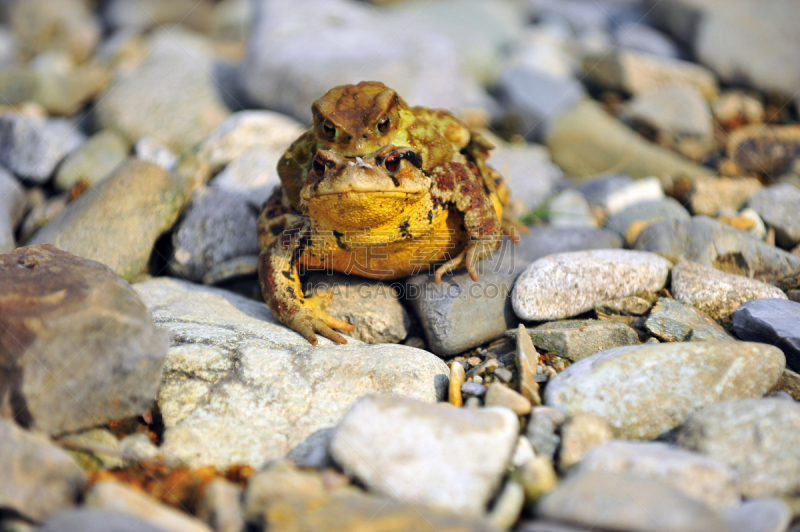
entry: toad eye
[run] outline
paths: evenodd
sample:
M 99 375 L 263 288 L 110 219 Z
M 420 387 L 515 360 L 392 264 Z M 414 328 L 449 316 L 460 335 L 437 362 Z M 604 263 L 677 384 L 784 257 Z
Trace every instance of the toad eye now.
M 388 172 L 392 173 L 396 172 L 399 168 L 403 157 L 396 153 L 393 153 L 388 156 L 384 162 L 384 166 Z
M 336 128 L 330 120 L 325 120 L 322 126 L 325 137 L 329 140 L 334 140 L 336 135 Z
M 314 173 L 319 176 L 323 175 L 325 170 L 326 164 L 325 160 L 318 154 L 313 161 L 312 166 Z
M 379 121 L 378 120 L 377 128 L 380 133 L 386 133 L 389 129 L 391 122 L 389 118 L 385 115 L 384 116 L 383 115 Z

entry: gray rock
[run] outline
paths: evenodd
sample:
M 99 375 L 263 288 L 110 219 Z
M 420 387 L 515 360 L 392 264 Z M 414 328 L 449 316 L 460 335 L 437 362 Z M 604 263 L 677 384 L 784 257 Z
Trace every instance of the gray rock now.
M 612 475 L 627 475 L 659 481 L 680 491 L 686 496 L 700 501 L 717 510 L 724 510 L 739 505 L 739 496 L 735 481 L 735 474 L 729 467 L 713 459 L 660 442 L 632 442 L 615 440 L 605 443 L 590 450 L 578 466 L 579 472 L 600 471 Z
M 526 268 L 514 285 L 512 300 L 515 313 L 523 320 L 552 320 L 570 317 L 589 310 L 608 300 L 637 294 L 644 291 L 657 292 L 664 286 L 670 265 L 668 261 L 655 255 L 625 250 L 590 250 L 553 255 L 539 259 Z
M 462 384 L 461 388 L 462 394 L 464 394 L 476 397 L 483 397 L 486 392 L 486 386 L 482 384 L 473 381 L 469 381 Z
M 245 522 L 240 500 L 242 493 L 241 487 L 226 480 L 220 479 L 215 479 L 208 484 L 198 502 L 197 516 L 205 522 L 216 532 L 240 532 L 245 529 Z
M 751 499 L 738 506 L 727 511 L 724 516 L 732 532 L 786 532 L 792 519 L 792 512 L 787 503 L 780 499 L 764 497 Z
M 567 320 L 545 323 L 527 330 L 535 346 L 546 352 L 555 352 L 558 356 L 574 361 L 579 360 L 614 347 L 630 345 L 638 345 L 638 336 L 635 331 L 625 324 L 611 321 L 585 320 Z M 517 337 L 517 329 L 510 329 L 506 334 L 513 339 Z
M 12 422 L 4 419 L 0 421 L 0 468 L 3 472 L 4 479 L 0 486 L 0 506 L 5 510 L 10 510 L 30 520 L 40 521 L 60 511 L 64 511 L 75 505 L 87 482 L 87 477 L 68 453 L 52 444 L 46 436 L 38 433 L 25 431 Z
M 103 130 L 89 138 L 85 144 L 68 156 L 57 172 L 55 180 L 55 186 L 61 190 L 68 190 L 80 181 L 87 185 L 92 185 L 107 177 L 122 163 L 128 158 L 128 145 L 121 137 L 112 131 Z
M 313 433 L 291 450 L 287 456 L 294 462 L 297 467 L 323 469 L 327 467 L 331 467 L 333 463 L 328 453 L 328 449 L 335 430 L 334 426 L 329 428 L 321 429 Z
M 523 267 L 523 261 L 516 258 L 513 244 L 507 238 L 498 252 L 492 257 L 478 264 L 479 280 L 475 283 L 465 271 L 442 277 L 442 283 L 436 286 L 432 274 L 421 274 L 409 279 L 405 286 L 405 298 L 418 317 L 424 332 L 430 351 L 440 356 L 448 356 L 457 354 L 500 337 L 518 322 L 511 305 L 510 293 L 515 279 Z
M 87 61 L 101 38 L 102 30 L 98 20 L 94 18 L 87 5 L 79 0 L 31 0 L 24 2 L 14 2 L 10 12 L 10 21 L 16 45 L 23 54 L 33 56 L 48 50 L 65 50 L 79 63 Z
M 211 528 L 192 516 L 166 506 L 141 492 L 118 482 L 108 480 L 97 482 L 85 496 L 84 504 L 86 508 L 101 511 L 106 511 L 130 515 L 167 532 L 211 532 Z
M 210 18 L 213 13 L 211 3 L 206 0 L 197 1 L 193 0 L 170 0 L 166 2 L 159 0 L 111 0 L 106 2 L 102 14 L 103 20 L 109 28 L 124 28 L 142 32 L 152 27 L 179 24 L 202 31 L 207 31 L 211 23 Z
M 649 0 L 649 5 L 656 20 L 678 38 L 689 45 L 700 62 L 708 66 L 725 82 L 740 85 L 744 83 L 768 93 L 778 93 L 786 97 L 794 96 L 800 83 L 800 60 L 791 50 L 800 48 L 800 37 L 795 30 L 795 23 L 800 17 L 800 6 L 791 0 L 777 0 L 764 4 L 754 4 L 746 0 L 737 0 L 722 3 L 704 0 L 681 0 L 664 4 Z
M 519 262 L 527 264 L 546 256 L 559 253 L 595 249 L 617 249 L 622 247 L 623 243 L 621 238 L 616 234 L 610 231 L 585 227 L 559 228 L 547 226 L 543 227 L 530 227 L 528 235 L 522 235 L 520 244 L 511 249 Z
M 760 124 L 764 122 L 766 113 L 760 98 L 747 91 L 741 90 L 724 90 L 715 101 L 711 103 L 711 108 L 715 121 L 727 129 L 732 129 L 742 124 Z
M 549 154 L 543 146 L 522 143 L 522 145 L 499 145 L 491 152 L 489 164 L 502 174 L 513 193 L 514 202 L 521 201 L 528 210 L 534 209 L 541 205 L 552 193 L 555 186 L 564 177 L 561 169 L 551 162 Z
M 779 289 L 771 285 L 739 275 L 727 273 L 704 265 L 686 261 L 682 261 L 673 268 L 671 286 L 674 298 L 678 301 L 695 307 L 728 328 L 731 324 L 733 314 L 740 305 L 748 301 L 765 298 L 774 298 L 787 299 L 785 294 Z
M 37 244 L 49 243 L 65 251 L 106 264 L 126 279 L 131 280 L 146 270 L 156 240 L 173 225 L 185 200 L 184 184 L 179 178 L 150 163 L 132 159 L 123 165 L 111 176 L 91 188 L 74 201 L 48 224 L 34 235 L 28 243 Z
M 800 244 L 800 218 L 798 214 L 800 210 L 800 189 L 788 183 L 779 183 L 756 192 L 749 200 L 747 206 L 754 209 L 767 225 L 775 230 L 775 242 L 780 246 L 786 249 L 790 249 Z
M 259 250 L 257 231 L 257 212 L 244 195 L 208 187 L 195 192 L 182 220 L 177 226 L 172 238 L 174 252 L 169 264 L 170 272 L 174 275 L 192 281 L 200 281 L 211 268 L 230 259 L 246 255 L 257 255 Z
M 640 234 L 635 245 L 635 249 L 656 252 L 676 263 L 682 258 L 710 267 L 777 285 L 784 289 L 800 286 L 800 257 L 791 254 L 763 243 L 753 238 L 748 234 L 716 221 L 703 216 L 696 216 L 689 220 L 665 220 L 645 228 Z
M 498 486 L 511 458 L 516 444 L 519 428 L 517 417 L 505 408 L 457 409 L 448 404 L 434 405 L 387 395 L 366 397 L 354 405 L 337 427 L 330 448 L 331 454 L 347 473 L 354 475 L 373 491 L 467 516 L 480 516 Z M 432 462 L 430 456 L 438 457 Z
M 562 411 L 548 407 L 534 407 L 527 429 L 527 436 L 531 443 L 537 456 L 542 456 L 552 461 L 561 441 L 561 437 L 557 434 L 557 430 L 564 423 L 566 418 Z
M 62 119 L 43 119 L 9 112 L 0 114 L 0 163 L 18 176 L 37 184 L 46 183 L 59 163 L 68 155 L 80 147 L 85 141 L 84 135 L 73 125 Z
M 280 183 L 276 167 L 286 151 L 286 147 L 278 149 L 268 145 L 255 146 L 244 152 L 241 156 L 234 160 L 210 182 L 211 186 L 217 187 L 233 191 L 245 192 L 251 197 L 258 193 L 258 199 L 254 199 L 253 203 L 263 203 L 270 195 L 274 187 Z
M 0 257 L 0 330 L 2 377 L 1 387 L 7 391 L 3 408 L 12 408 L 18 421 L 33 428 L 53 434 L 74 431 L 141 414 L 150 407 L 155 396 L 168 344 L 168 336 L 155 327 L 141 300 L 126 282 L 104 265 L 77 257 L 45 245 L 25 247 Z
M 613 439 L 614 435 L 612 429 L 604 419 L 596 415 L 587 413 L 577 413 L 566 421 L 561 428 L 561 438 L 562 442 L 559 455 L 559 467 L 563 472 L 583 460 L 587 453 L 590 453 L 592 449 Z
M 747 302 L 741 305 L 733 315 L 733 330 L 737 337 L 747 341 L 762 342 L 779 347 L 787 358 L 787 366 L 797 371 L 800 367 L 800 312 L 800 303 L 780 298 L 781 299 L 760 299 Z
M 16 246 L 14 235 L 15 228 L 21 221 L 27 209 L 27 200 L 22 188 L 13 176 L 0 166 L 0 254 L 7 253 L 13 250 Z
M 550 381 L 546 390 L 545 403 L 569 413 L 580 412 L 594 413 L 606 419 L 622 439 L 652 439 L 679 425 L 695 411 L 705 406 L 721 401 L 762 396 L 776 383 L 785 363 L 784 356 L 778 348 L 756 343 L 711 341 L 710 342 L 653 344 L 615 348 L 582 360 L 570 366 Z M 666 366 L 674 371 L 663 371 Z
M 550 198 L 547 203 L 547 219 L 549 224 L 553 227 L 584 227 L 597 228 L 597 221 L 593 215 L 590 206 L 581 193 L 567 189 Z
M 501 103 L 507 112 L 516 118 L 519 123 L 517 132 L 529 140 L 541 142 L 546 138 L 553 122 L 561 115 L 575 106 L 587 94 L 581 82 L 570 77 L 557 77 L 543 71 L 518 66 L 514 66 L 504 72 L 498 80 L 498 87 Z
M 660 178 L 653 176 L 648 176 L 624 185 L 609 193 L 602 205 L 603 208 L 608 215 L 613 215 L 628 207 L 641 202 L 659 200 L 665 198 L 663 184 Z
M 641 201 L 628 206 L 610 216 L 606 223 L 605 228 L 614 231 L 624 238 L 629 244 L 633 244 L 641 231 L 649 225 L 665 219 L 690 219 L 691 217 L 687 210 L 678 202 L 670 197 L 658 200 Z
M 742 496 L 749 498 L 764 496 L 786 496 L 795 492 L 800 484 L 800 450 L 796 444 L 800 428 L 800 405 L 792 401 L 767 398 L 730 401 L 708 406 L 691 416 L 678 432 L 676 441 L 680 446 L 701 453 L 728 465 L 735 470 L 738 488 Z
M 219 284 L 237 278 L 251 276 L 256 278 L 255 282 L 257 283 L 257 276 L 259 260 L 258 255 L 247 255 L 234 258 L 215 265 L 204 275 L 202 280 L 203 284 Z M 260 293 L 260 286 L 256 292 Z
M 162 528 L 157 528 L 139 518 L 110 511 L 100 511 L 82 509 L 74 511 L 60 513 L 47 520 L 36 532 L 167 532 Z
M 312 346 L 298 334 L 278 323 L 265 305 L 225 291 L 168 279 L 158 279 L 135 285 L 158 325 L 170 331 L 173 339 L 157 399 L 166 429 L 161 450 L 194 467 L 209 465 L 225 468 L 235 464 L 249 464 L 256 469 L 269 461 L 281 458 L 315 431 L 335 425 L 350 405 L 365 394 L 385 392 L 432 402 L 446 395 L 448 370 L 442 361 L 425 351 L 404 346 L 386 345 L 365 345 L 354 339 L 342 346 L 320 338 L 320 346 Z
M 636 23 L 625 23 L 618 25 L 614 28 L 614 36 L 617 41 L 616 45 L 622 48 L 668 58 L 678 58 L 682 53 L 674 41 L 661 32 L 646 24 L 638 22 Z
M 541 501 L 537 508 L 537 514 L 542 517 L 593 528 L 620 530 L 635 530 L 639 532 L 728 532 L 727 525 L 717 513 L 702 503 L 686 496 L 667 484 L 648 479 L 624 475 L 610 475 L 606 473 L 593 471 L 571 475 Z
M 682 304 L 673 299 L 660 297 L 644 324 L 646 329 L 653 335 L 666 342 L 691 342 L 717 340 L 733 340 L 726 330 L 710 318 L 693 307 L 689 305 Z
M 367 5 L 343 0 L 304 0 L 287 3 L 279 0 L 261 0 L 256 4 L 247 55 L 240 67 L 241 82 L 248 97 L 260 106 L 284 112 L 308 123 L 311 117 L 311 104 L 333 86 L 377 78 L 393 89 L 409 104 L 454 109 L 485 103 L 486 97 L 474 82 L 466 79 L 461 72 L 457 48 L 449 38 L 438 32 L 419 28 L 413 24 L 401 32 L 387 32 L 385 26 L 386 18 Z
M 629 176 L 621 174 L 613 174 L 613 175 L 591 178 L 581 182 L 575 186 L 575 190 L 584 195 L 591 206 L 597 206 L 604 207 L 608 203 L 608 199 L 619 190 L 624 188 L 635 181 Z
M 612 172 L 628 175 L 636 179 L 657 175 L 669 184 L 680 178 L 692 180 L 712 175 L 709 170 L 691 162 L 668 149 L 649 142 L 605 112 L 596 102 L 583 100 L 552 123 L 545 143 L 550 151 L 554 162 L 568 175 L 581 176 L 602 174 Z

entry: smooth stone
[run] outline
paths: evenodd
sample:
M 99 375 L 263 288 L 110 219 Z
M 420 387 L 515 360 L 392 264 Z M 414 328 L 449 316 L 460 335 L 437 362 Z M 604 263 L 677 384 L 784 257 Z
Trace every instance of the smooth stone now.
M 519 429 L 518 417 L 505 408 L 459 409 L 443 404 L 431 405 L 419 401 L 387 395 L 374 395 L 363 398 L 351 408 L 336 429 L 329 451 L 346 472 L 355 476 L 372 491 L 399 498 L 413 504 L 422 504 L 470 517 L 480 516 L 500 483 L 516 446 Z
M 7 391 L 5 408 L 12 408 L 19 422 L 52 435 L 96 426 L 114 420 L 140 415 L 150 407 L 157 389 L 169 341 L 166 334 L 154 326 L 149 313 L 138 296 L 124 280 L 104 265 L 74 256 L 48 245 L 23 247 L 0 258 L 0 342 L 4 345 L 0 386 Z
M 657 292 L 664 286 L 670 266 L 668 261 L 654 254 L 623 250 L 590 250 L 553 255 L 537 260 L 525 269 L 514 284 L 512 299 L 514 311 L 522 320 L 553 320 L 566 318 L 583 313 L 610 299 L 634 295 L 643 291 Z
M 170 462 L 169 458 L 164 456 L 156 445 L 151 442 L 147 434 L 141 433 L 136 433 L 125 437 L 118 442 L 125 455 L 125 459 L 135 463 L 146 462 Z
M 36 232 L 48 223 L 64 210 L 68 203 L 68 194 L 61 194 L 45 200 L 44 192 L 39 191 L 28 196 L 28 202 L 30 209 L 19 228 L 19 241 L 24 243 L 28 241 Z
M 513 457 L 511 462 L 514 467 L 519 467 L 536 457 L 534 448 L 527 437 L 520 435 L 517 441 Z
M 530 401 L 514 390 L 496 382 L 489 385 L 488 390 L 485 395 L 484 402 L 485 406 L 490 407 L 500 407 L 508 409 L 518 416 L 523 416 L 531 413 L 531 405 Z
M 586 199 L 579 193 L 570 189 L 566 189 L 550 198 L 547 203 L 547 219 L 550 226 L 561 228 L 584 227 L 597 228 L 597 222 Z
M 735 471 L 738 489 L 743 497 L 749 498 L 765 496 L 788 496 L 796 492 L 800 483 L 800 449 L 796 444 L 800 429 L 800 404 L 780 399 L 765 398 L 728 401 L 708 406 L 691 416 L 679 430 L 676 439 L 680 446 L 705 455 L 728 465 Z
M 126 279 L 131 280 L 146 270 L 156 241 L 163 233 L 171 228 L 185 202 L 184 184 L 179 178 L 150 163 L 134 159 L 125 163 L 112 175 L 84 193 L 30 239 L 29 244 L 40 244 L 49 243 L 68 252 L 106 264 Z
M 203 276 L 202 283 L 210 285 L 219 284 L 237 278 L 250 276 L 257 277 L 259 260 L 258 255 L 247 255 L 234 258 L 215 265 Z
M 800 303 L 783 299 L 768 299 L 755 300 L 744 303 L 736 311 L 733 316 L 733 331 L 741 340 L 765 343 L 779 347 L 786 357 L 788 366 L 796 371 L 800 368 Z
M 541 406 L 533 407 L 532 415 L 527 428 L 527 437 L 530 441 L 534 449 L 537 456 L 544 457 L 552 461 L 560 444 L 561 439 L 557 431 L 566 420 L 566 416 L 562 411 L 549 407 Z
M 665 342 L 692 342 L 716 340 L 735 340 L 726 330 L 706 315 L 689 305 L 683 304 L 673 299 L 661 297 L 656 303 L 644 324 L 646 329 L 653 335 Z
M 579 360 L 614 347 L 630 345 L 638 345 L 638 336 L 635 331 L 625 324 L 611 321 L 587 320 L 568 320 L 545 323 L 527 330 L 535 346 L 546 352 L 553 352 L 563 358 L 573 361 Z M 507 332 L 507 336 L 517 338 L 517 329 L 512 329 Z
M 325 493 L 325 483 L 322 476 L 318 472 L 299 469 L 297 465 L 285 460 L 281 460 L 272 463 L 250 477 L 245 493 L 244 501 L 246 520 L 250 523 L 256 524 L 263 519 L 265 511 L 268 511 L 269 506 L 277 500 L 291 497 L 306 498 L 317 498 Z
M 490 154 L 489 164 L 500 172 L 513 192 L 514 203 L 521 201 L 525 209 L 530 210 L 537 208 L 551 195 L 558 182 L 563 178 L 563 171 L 550 160 L 550 155 L 545 147 L 528 143 L 510 144 L 503 144 L 499 144 Z
M 178 156 L 169 148 L 159 141 L 151 137 L 146 136 L 140 138 L 134 145 L 135 154 L 137 158 L 154 164 L 169 172 L 174 171 L 178 164 Z
M 667 219 L 690 219 L 691 215 L 681 204 L 672 198 L 668 197 L 661 199 L 641 201 L 630 205 L 616 212 L 610 216 L 605 224 L 605 228 L 614 231 L 624 238 L 627 243 L 632 246 L 644 228 L 657 222 Z
M 167 532 L 211 532 L 211 528 L 196 518 L 164 505 L 141 492 L 118 482 L 105 480 L 96 483 L 85 496 L 84 507 L 92 510 L 113 512 L 130 515 Z
M 727 341 L 653 344 L 615 348 L 574 363 L 550 381 L 545 392 L 545 403 L 568 413 L 582 412 L 593 413 L 606 419 L 621 439 L 653 439 L 684 422 L 692 413 L 705 406 L 721 401 L 762 396 L 776 383 L 785 364 L 784 356 L 778 348 L 761 344 Z
M 739 504 L 739 496 L 735 481 L 735 474 L 729 467 L 708 457 L 660 442 L 639 442 L 615 440 L 604 443 L 590 450 L 577 467 L 579 472 L 600 471 L 612 475 L 629 475 L 661 482 L 678 490 L 688 497 L 698 500 L 719 511 L 734 507 Z
M 98 428 L 74 434 L 70 434 L 60 437 L 58 443 L 71 450 L 82 469 L 86 471 L 94 471 L 101 468 L 111 469 L 124 467 L 124 461 L 120 455 L 122 448 L 119 441 L 109 430 Z M 108 453 L 92 450 L 97 448 L 112 451 L 112 453 Z
M 311 276 L 307 287 L 316 291 L 331 292 L 331 297 L 328 304 L 328 313 L 332 316 L 355 326 L 355 330 L 347 335 L 369 344 L 392 343 L 400 343 L 407 337 L 411 329 L 411 318 L 399 299 L 399 294 L 395 287 L 382 283 L 350 276 L 338 275 L 330 276 L 319 274 Z
M 529 140 L 540 142 L 546 138 L 553 123 L 558 117 L 578 104 L 586 95 L 586 91 L 580 81 L 568 76 L 556 76 L 541 70 L 515 65 L 501 74 L 497 82 L 500 101 L 506 112 L 515 117 L 519 123 L 517 132 Z
M 782 392 L 787 394 L 796 401 L 800 401 L 800 374 L 796 373 L 788 368 L 785 368 L 778 380 L 769 393 L 774 394 Z
M 111 511 L 99 511 L 84 509 L 74 510 L 74 511 L 58 513 L 44 523 L 42 527 L 38 528 L 36 532 L 168 532 L 161 528 L 155 527 L 139 518 Z
M 515 255 L 515 246 L 505 238 L 502 245 L 492 258 L 485 259 L 476 265 L 480 279 L 476 282 L 463 270 L 451 275 L 443 276 L 441 284 L 435 284 L 433 274 L 434 268 L 408 279 L 402 291 L 404 298 L 415 313 L 425 334 L 429 350 L 440 356 L 449 356 L 458 354 L 503 336 L 507 329 L 517 326 L 518 320 L 512 308 L 510 293 L 515 280 L 527 262 Z
M 642 316 L 651 308 L 652 303 L 646 299 L 636 296 L 627 297 L 610 300 L 595 308 L 595 313 L 599 315 L 601 314 L 623 316 Z
M 674 263 L 678 263 L 681 258 L 710 267 L 777 285 L 783 289 L 800 287 L 800 257 L 768 245 L 753 238 L 748 234 L 716 221 L 703 216 L 696 216 L 689 220 L 665 220 L 649 226 L 642 231 L 634 248 L 658 253 Z
M 681 55 L 681 51 L 675 42 L 668 36 L 654 28 L 646 24 L 636 22 L 618 24 L 614 30 L 614 36 L 617 40 L 616 46 L 626 49 L 628 49 L 638 52 L 669 58 L 677 58 Z
M 537 508 L 537 516 L 594 528 L 643 532 L 728 532 L 727 525 L 716 512 L 702 503 L 686 496 L 667 484 L 649 479 L 623 475 L 610 475 L 604 472 L 590 471 L 571 475 L 541 501 Z
M 747 206 L 755 210 L 767 226 L 775 230 L 775 243 L 785 249 L 790 249 L 800 244 L 800 199 L 800 189 L 788 183 L 780 183 L 760 190 L 748 199 Z
M 462 384 L 461 389 L 462 394 L 464 394 L 476 397 L 483 397 L 486 392 L 486 385 L 471 381 L 469 381 Z
M 49 53 L 58 52 L 52 51 L 39 56 L 29 64 L 30 72 L 36 81 L 36 86 L 30 95 L 30 99 L 41 105 L 52 115 L 72 116 L 78 114 L 87 103 L 93 100 L 108 87 L 111 80 L 111 73 L 106 66 L 94 61 L 77 66 L 73 66 L 65 71 L 50 67 L 50 65 L 40 66 L 35 64 L 38 60 Z
M 719 177 L 696 181 L 689 199 L 689 206 L 694 214 L 713 217 L 723 212 L 737 212 L 747 203 L 748 199 L 763 187 L 758 179 L 744 177 L 736 178 Z
M 354 339 L 342 346 L 320 338 L 320 346 L 312 346 L 297 333 L 278 323 L 265 305 L 223 290 L 162 278 L 136 284 L 135 288 L 161 327 L 169 331 L 173 338 L 157 400 L 166 429 L 161 449 L 193 467 L 208 465 L 225 468 L 235 464 L 248 464 L 255 468 L 282 457 L 311 434 L 321 429 L 334 426 L 357 399 L 369 393 L 392 393 L 433 403 L 446 396 L 448 369 L 440 359 L 422 350 L 398 345 L 365 345 Z
M 241 532 L 246 526 L 240 501 L 242 493 L 242 488 L 236 484 L 222 479 L 215 479 L 208 484 L 198 502 L 197 516 L 206 523 L 216 532 Z
M 613 174 L 600 177 L 595 177 L 584 180 L 575 185 L 574 189 L 585 196 L 590 205 L 594 207 L 598 206 L 606 209 L 609 199 L 623 189 L 634 183 L 634 180 L 629 176 L 621 174 Z
M 11 112 L 0 114 L 0 164 L 18 176 L 37 184 L 42 184 L 48 181 L 59 163 L 66 157 L 85 143 L 85 137 L 75 126 L 63 119 L 44 119 Z
M 683 178 L 694 180 L 712 175 L 709 170 L 690 161 L 666 148 L 647 141 L 638 134 L 605 112 L 596 102 L 584 100 L 554 121 L 545 143 L 551 153 L 553 161 L 568 175 L 575 176 L 597 175 L 611 172 L 625 174 L 636 179 L 651 176 L 663 178 L 668 184 Z
M 586 455 L 594 448 L 612 440 L 614 436 L 613 431 L 606 421 L 602 418 L 593 414 L 585 413 L 577 413 L 566 421 L 561 428 L 561 438 L 562 442 L 559 455 L 559 467 L 561 471 L 565 471 L 583 460 Z
M 263 204 L 271 193 L 273 188 L 281 182 L 277 172 L 277 167 L 287 148 L 279 149 L 266 145 L 252 147 L 225 167 L 226 168 L 211 180 L 210 185 L 216 187 L 232 191 L 245 192 L 252 197 L 257 193 L 258 197 L 257 203 Z
M 521 513 L 524 507 L 525 499 L 525 489 L 519 482 L 512 480 L 508 480 L 503 487 L 499 494 L 495 499 L 490 512 L 487 517 L 487 521 L 492 525 L 499 530 L 510 530 L 518 520 Z
M 607 214 L 612 215 L 630 206 L 643 201 L 663 199 L 665 196 L 662 182 L 658 177 L 652 176 L 638 179 L 630 183 L 624 185 L 609 193 L 602 205 Z
M 57 172 L 54 185 L 61 190 L 68 190 L 80 182 L 89 186 L 93 185 L 112 174 L 115 169 L 128 158 L 128 145 L 121 137 L 111 130 L 103 130 L 89 138 L 85 144 L 68 156 Z
M 287 454 L 287 458 L 291 459 L 297 467 L 306 468 L 323 469 L 334 465 L 332 460 L 329 455 L 328 450 L 332 438 L 334 433 L 335 427 L 328 427 L 330 428 L 321 429 L 313 433 L 297 445 Z
M 622 239 L 615 233 L 607 230 L 585 227 L 573 227 L 569 228 L 546 226 L 542 227 L 530 227 L 528 235 L 521 235 L 520 244 L 511 249 L 519 261 L 526 264 L 546 256 L 558 253 L 596 249 L 620 249 L 623 244 Z
M 16 247 L 16 243 L 14 235 L 16 227 L 22 220 L 27 210 L 28 201 L 22 188 L 15 178 L 6 170 L 0 167 L 0 254 L 11 252 Z
M 788 504 L 782 500 L 775 498 L 764 497 L 749 500 L 740 505 L 725 512 L 724 516 L 732 532 L 786 532 L 792 520 L 792 512 Z
M 677 59 L 654 56 L 650 54 L 621 49 L 597 55 L 590 54 L 583 58 L 583 66 L 587 76 L 604 88 L 628 93 L 635 96 L 656 91 L 673 85 L 693 87 L 707 100 L 712 100 L 718 95 L 718 85 L 713 73 L 701 65 Z
M 517 330 L 515 361 L 517 372 L 518 388 L 521 394 L 533 405 L 541 405 L 540 387 L 536 379 L 540 357 L 524 325 L 520 324 Z M 509 383 L 513 376 L 507 369 Z M 495 375 L 498 375 L 499 369 L 495 369 Z
M 257 255 L 259 251 L 257 228 L 257 211 L 252 206 L 248 198 L 244 195 L 210 187 L 206 187 L 194 193 L 181 221 L 177 225 L 172 236 L 173 254 L 169 263 L 170 272 L 175 276 L 191 281 L 200 281 L 214 266 L 237 257 L 249 255 Z
M 765 118 L 765 110 L 761 100 L 747 92 L 739 90 L 723 91 L 715 101 L 711 103 L 711 108 L 715 121 L 727 129 L 734 129 L 742 124 L 763 123 Z
M 40 433 L 26 431 L 18 426 L 14 422 L 3 419 L 0 423 L 0 468 L 3 472 L 3 481 L 0 485 L 0 507 L 7 511 L 12 511 L 30 520 L 39 521 L 75 505 L 87 482 L 87 476 L 68 453 L 55 445 L 45 436 Z
M 730 327 L 735 310 L 744 302 L 765 298 L 787 299 L 785 294 L 775 286 L 739 275 L 728 273 L 703 265 L 682 260 L 673 268 L 671 286 L 674 298 L 679 302 L 693 306 L 724 326 Z
M 228 117 L 204 140 L 199 149 L 201 156 L 207 159 L 213 170 L 221 168 L 240 158 L 251 149 L 258 147 L 271 148 L 281 154 L 299 137 L 306 132 L 306 128 L 295 119 L 277 112 L 262 110 L 249 110 L 233 113 Z
M 111 28 L 127 28 L 142 32 L 152 27 L 179 24 L 202 31 L 206 31 L 210 28 L 213 9 L 211 2 L 207 0 L 171 0 L 167 1 L 159 0 L 109 0 L 105 4 L 102 14 L 103 21 Z
M 9 14 L 10 23 L 16 46 L 24 55 L 34 56 L 48 50 L 65 50 L 79 63 L 87 61 L 102 37 L 102 29 L 98 20 L 94 17 L 86 3 L 80 0 L 28 0 L 21 2 L 14 2 Z
M 543 456 L 538 456 L 528 461 L 518 468 L 516 476 L 522 484 L 526 498 L 526 505 L 530 508 L 535 506 L 536 502 L 548 493 L 552 492 L 557 486 L 559 481 L 551 459 Z

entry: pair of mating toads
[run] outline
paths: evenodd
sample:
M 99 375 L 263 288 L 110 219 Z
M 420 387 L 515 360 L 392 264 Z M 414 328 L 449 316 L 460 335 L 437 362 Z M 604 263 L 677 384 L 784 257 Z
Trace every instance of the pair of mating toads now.
M 263 296 L 277 319 L 317 345 L 316 333 L 342 344 L 347 340 L 333 328 L 352 332 L 353 326 L 329 316 L 323 296 L 304 296 L 299 275 L 302 269 L 335 270 L 383 280 L 402 278 L 439 263 L 434 279 L 464 265 L 473 280 L 477 280 L 476 262 L 493 254 L 502 243 L 502 233 L 510 234 L 511 221 L 501 222 L 504 207 L 508 206 L 509 192 L 501 176 L 485 164 L 492 145 L 449 112 L 421 107 L 409 108 L 396 92 L 377 81 L 335 87 L 313 104 L 313 127 L 293 143 L 277 166 L 281 182 L 264 206 L 258 222 L 260 248 L 259 274 Z

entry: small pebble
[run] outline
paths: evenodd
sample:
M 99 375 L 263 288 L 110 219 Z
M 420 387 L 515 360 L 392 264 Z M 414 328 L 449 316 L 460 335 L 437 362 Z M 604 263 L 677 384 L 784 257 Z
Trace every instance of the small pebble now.
M 499 368 L 494 371 L 494 376 L 498 378 L 501 382 L 505 383 L 509 383 L 513 378 L 513 374 L 508 370 L 504 368 Z
M 473 381 L 469 381 L 463 383 L 461 387 L 461 392 L 462 394 L 474 397 L 482 397 L 486 392 L 486 387 L 482 384 Z

